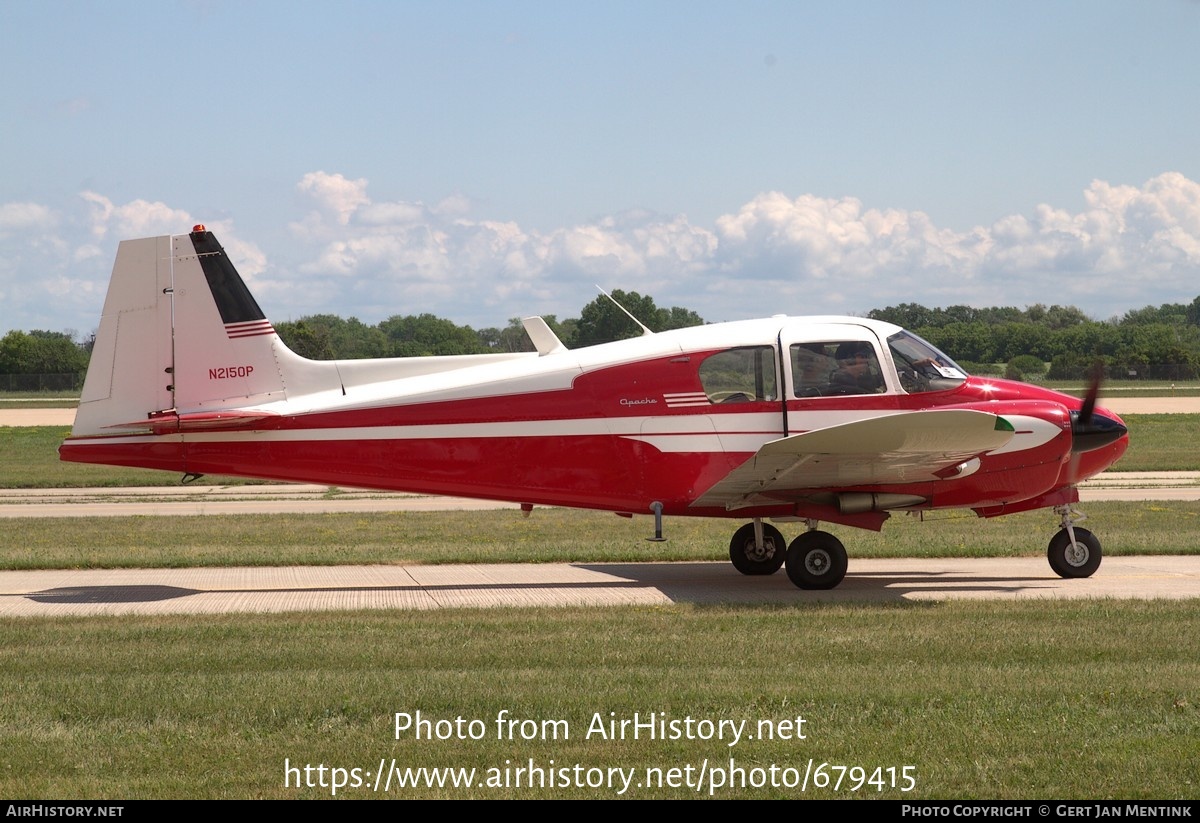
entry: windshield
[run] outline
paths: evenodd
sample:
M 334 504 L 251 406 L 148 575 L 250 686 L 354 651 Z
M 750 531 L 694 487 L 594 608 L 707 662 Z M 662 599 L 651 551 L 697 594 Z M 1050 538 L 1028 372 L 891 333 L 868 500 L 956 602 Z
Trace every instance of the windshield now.
M 902 331 L 888 338 L 888 344 L 892 353 L 901 386 L 907 393 L 915 393 L 950 390 L 960 385 L 966 380 L 967 375 L 953 360 L 924 340 L 906 331 Z

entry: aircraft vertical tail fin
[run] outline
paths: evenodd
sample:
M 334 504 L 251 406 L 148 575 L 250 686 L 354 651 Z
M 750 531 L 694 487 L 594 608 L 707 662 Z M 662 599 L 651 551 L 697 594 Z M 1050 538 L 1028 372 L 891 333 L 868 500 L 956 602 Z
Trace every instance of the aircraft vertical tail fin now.
M 221 410 L 255 408 L 287 397 L 287 392 L 316 382 L 313 378 L 328 371 L 292 353 L 282 343 L 222 247 L 202 225 L 188 234 L 124 241 L 120 244 L 72 435 L 98 434 L 155 420 L 177 420 L 183 417 L 219 419 Z

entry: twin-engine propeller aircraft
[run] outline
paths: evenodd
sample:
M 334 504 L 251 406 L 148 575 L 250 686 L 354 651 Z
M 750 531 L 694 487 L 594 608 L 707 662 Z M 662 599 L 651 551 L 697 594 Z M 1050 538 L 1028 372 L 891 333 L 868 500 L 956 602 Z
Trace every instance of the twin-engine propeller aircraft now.
M 694 327 L 568 351 L 538 316 L 522 321 L 537 352 L 341 361 L 308 361 L 285 347 L 213 234 L 197 225 L 191 233 L 121 242 L 72 434 L 59 449 L 63 460 L 170 470 L 192 477 L 207 473 L 512 501 L 528 512 L 533 504 L 655 514 L 655 539 L 661 539 L 663 516 L 743 517 L 729 547 L 732 564 L 745 575 L 772 574 L 783 565 L 795 586 L 823 590 L 840 584 L 848 568 L 845 547 L 820 521 L 878 530 L 891 513 L 967 507 L 984 517 L 1051 507 L 1062 522 L 1047 551 L 1051 569 L 1062 577 L 1088 577 L 1101 564 L 1101 545 L 1091 533 L 1076 526 L 1077 483 L 1109 467 L 1128 447 L 1127 430 L 1118 416 L 1095 406 L 1096 386 L 1084 400 L 1021 383 L 969 376 L 943 353 L 897 325 L 853 317 L 777 317 Z M 790 545 L 770 522 L 804 524 Z

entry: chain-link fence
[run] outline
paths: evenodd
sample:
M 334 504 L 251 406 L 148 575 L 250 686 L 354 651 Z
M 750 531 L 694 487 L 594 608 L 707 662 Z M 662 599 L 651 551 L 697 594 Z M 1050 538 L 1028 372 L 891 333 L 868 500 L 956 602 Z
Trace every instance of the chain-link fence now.
M 72 392 L 77 393 L 83 388 L 84 372 L 77 373 L 53 374 L 0 374 L 0 393 L 51 393 Z

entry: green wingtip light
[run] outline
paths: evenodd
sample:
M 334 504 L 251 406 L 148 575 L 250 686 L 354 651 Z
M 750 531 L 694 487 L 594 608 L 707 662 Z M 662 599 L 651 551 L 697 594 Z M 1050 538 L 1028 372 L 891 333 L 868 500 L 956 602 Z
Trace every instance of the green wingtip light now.
M 1003 417 L 997 416 L 994 428 L 995 431 L 1015 432 L 1015 429 L 1012 423 Z

